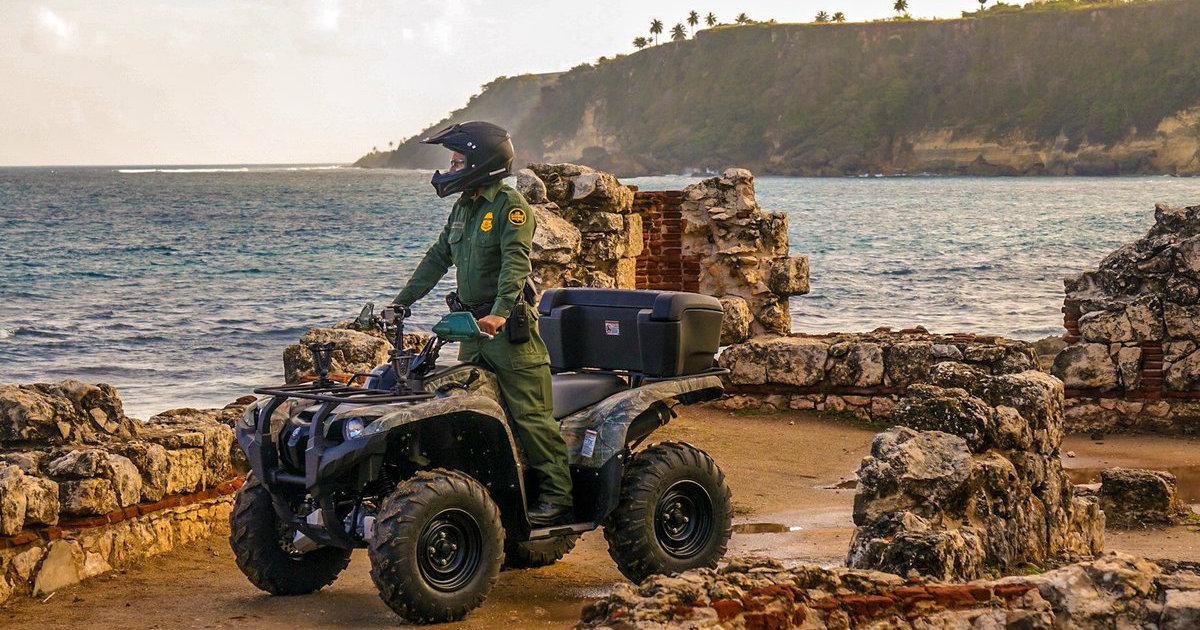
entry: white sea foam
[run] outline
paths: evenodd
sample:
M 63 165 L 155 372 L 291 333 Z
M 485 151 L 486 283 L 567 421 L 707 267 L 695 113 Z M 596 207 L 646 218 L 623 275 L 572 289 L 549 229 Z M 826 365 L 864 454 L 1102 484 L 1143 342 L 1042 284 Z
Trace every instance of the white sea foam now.
M 5 339 L 11 337 L 14 331 L 9 329 L 0 328 L 0 339 Z
M 259 167 L 209 167 L 185 168 L 136 168 L 118 169 L 117 173 L 126 174 L 165 173 L 228 173 L 313 171 L 332 170 L 344 168 L 340 165 L 323 165 L 319 166 L 277 167 L 273 166 Z

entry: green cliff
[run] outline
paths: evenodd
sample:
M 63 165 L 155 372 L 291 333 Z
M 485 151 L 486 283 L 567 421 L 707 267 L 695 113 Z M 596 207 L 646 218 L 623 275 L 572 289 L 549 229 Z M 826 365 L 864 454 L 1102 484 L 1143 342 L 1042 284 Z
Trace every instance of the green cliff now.
M 1156 2 L 1056 11 L 1022 11 L 974 19 L 856 24 L 760 24 L 703 30 L 692 40 L 662 44 L 631 55 L 558 74 L 498 79 L 462 109 L 430 128 L 468 119 L 491 119 L 513 130 L 519 161 L 579 161 L 625 175 L 715 170 L 736 164 L 763 173 L 806 175 L 917 172 L 989 174 L 1104 174 L 1151 173 L 1200 174 L 1200 61 L 1195 38 L 1200 29 L 1200 1 L 1160 0 Z M 427 168 L 441 165 L 444 156 L 412 139 L 393 152 L 368 155 L 358 165 Z

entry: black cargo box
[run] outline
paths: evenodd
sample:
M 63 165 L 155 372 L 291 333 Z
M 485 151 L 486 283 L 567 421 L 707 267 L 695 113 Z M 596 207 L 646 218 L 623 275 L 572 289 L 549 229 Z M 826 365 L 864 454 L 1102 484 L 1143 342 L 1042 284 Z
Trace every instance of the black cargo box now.
M 547 290 L 539 302 L 540 330 L 549 350 L 552 370 L 562 371 L 592 368 L 637 372 L 653 377 L 668 377 L 699 373 L 712 368 L 714 356 L 718 349 L 723 311 L 720 302 L 713 297 L 691 293 L 605 289 L 559 288 Z

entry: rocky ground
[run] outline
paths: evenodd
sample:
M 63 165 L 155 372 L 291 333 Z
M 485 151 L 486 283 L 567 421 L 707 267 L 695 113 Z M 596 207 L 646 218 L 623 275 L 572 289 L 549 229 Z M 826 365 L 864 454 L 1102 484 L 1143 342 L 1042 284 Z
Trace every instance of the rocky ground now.
M 830 567 L 843 563 L 854 530 L 852 520 L 853 489 L 843 488 L 867 452 L 876 430 L 863 424 L 824 418 L 808 412 L 748 415 L 694 407 L 660 433 L 662 439 L 686 440 L 709 451 L 724 468 L 734 492 L 737 528 L 729 556 L 767 555 L 791 566 L 803 562 Z M 127 571 L 104 576 L 59 591 L 47 601 L 17 597 L 0 610 L 0 628 L 73 628 L 85 624 L 101 627 L 152 628 L 194 627 L 250 628 L 394 627 L 399 621 L 378 599 L 369 578 L 366 554 L 356 554 L 347 572 L 332 587 L 315 595 L 291 598 L 270 597 L 254 589 L 236 569 L 226 541 L 217 536 L 154 559 Z M 583 606 L 611 593 L 622 580 L 607 555 L 602 535 L 594 531 L 562 562 L 546 569 L 505 572 L 487 603 L 456 628 L 568 628 L 578 622 Z M 1064 464 L 1082 482 L 1100 466 L 1136 466 L 1183 471 L 1200 466 L 1200 450 L 1191 439 L 1147 437 L 1110 437 L 1096 440 L 1074 435 L 1063 442 Z M 1106 548 L 1144 556 L 1200 562 L 1200 534 L 1185 524 L 1165 528 L 1107 533 Z M 1198 501 L 1194 486 L 1181 474 L 1181 492 L 1185 501 Z M 138 607 L 149 600 L 153 608 Z

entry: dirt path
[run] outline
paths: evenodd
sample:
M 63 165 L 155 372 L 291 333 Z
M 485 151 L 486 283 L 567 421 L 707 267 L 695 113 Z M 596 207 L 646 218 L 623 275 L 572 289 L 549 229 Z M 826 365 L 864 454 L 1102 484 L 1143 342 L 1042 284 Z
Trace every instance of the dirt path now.
M 127 572 L 105 575 L 55 593 L 47 603 L 18 597 L 0 612 L 0 627 L 13 630 L 94 627 L 135 628 L 392 628 L 402 622 L 379 600 L 369 576 L 365 552 L 356 552 L 349 567 L 334 585 L 314 595 L 287 598 L 268 596 L 252 587 L 237 569 L 225 539 L 214 537 L 151 560 Z M 783 533 L 738 533 L 733 537 L 730 554 L 759 553 L 794 561 L 804 560 L 828 564 L 842 562 L 852 529 L 850 519 L 853 490 L 822 490 L 815 486 L 836 484 L 850 476 L 869 447 L 872 431 L 797 413 L 762 416 L 742 416 L 707 408 L 692 408 L 655 436 L 661 440 L 685 440 L 708 451 L 724 469 L 734 494 L 737 523 L 779 523 L 800 529 Z M 565 628 L 574 625 L 584 604 L 607 593 L 613 584 L 623 580 L 610 559 L 601 532 L 591 532 L 562 562 L 544 569 L 504 572 L 485 605 L 463 622 L 446 628 Z
M 851 479 L 875 432 L 863 427 L 796 412 L 762 416 L 743 416 L 708 408 L 693 408 L 658 434 L 658 439 L 685 440 L 708 451 L 724 469 L 733 491 L 739 533 L 732 539 L 730 553 L 768 555 L 789 562 L 842 563 L 851 535 L 852 488 L 830 488 Z M 0 627 L 13 630 L 94 627 L 145 628 L 392 628 L 402 621 L 381 603 L 370 580 L 365 552 L 357 552 L 349 568 L 333 586 L 313 595 L 288 598 L 266 596 L 252 587 L 236 569 L 227 542 L 220 536 L 156 558 L 124 574 L 109 574 L 58 592 L 46 603 L 19 597 L 0 611 Z M 602 596 L 623 579 L 609 559 L 602 533 L 591 532 L 564 561 L 545 569 L 504 572 L 486 604 L 463 622 L 443 628 L 570 628 L 585 603 Z M 1192 440 L 1149 437 L 1109 438 L 1100 442 L 1072 436 L 1062 448 L 1076 455 L 1063 461 L 1070 468 L 1082 470 L 1119 465 L 1159 468 L 1200 466 L 1200 443 Z M 1108 532 L 1108 547 L 1152 557 L 1200 560 L 1200 534 L 1179 527 L 1141 532 Z

